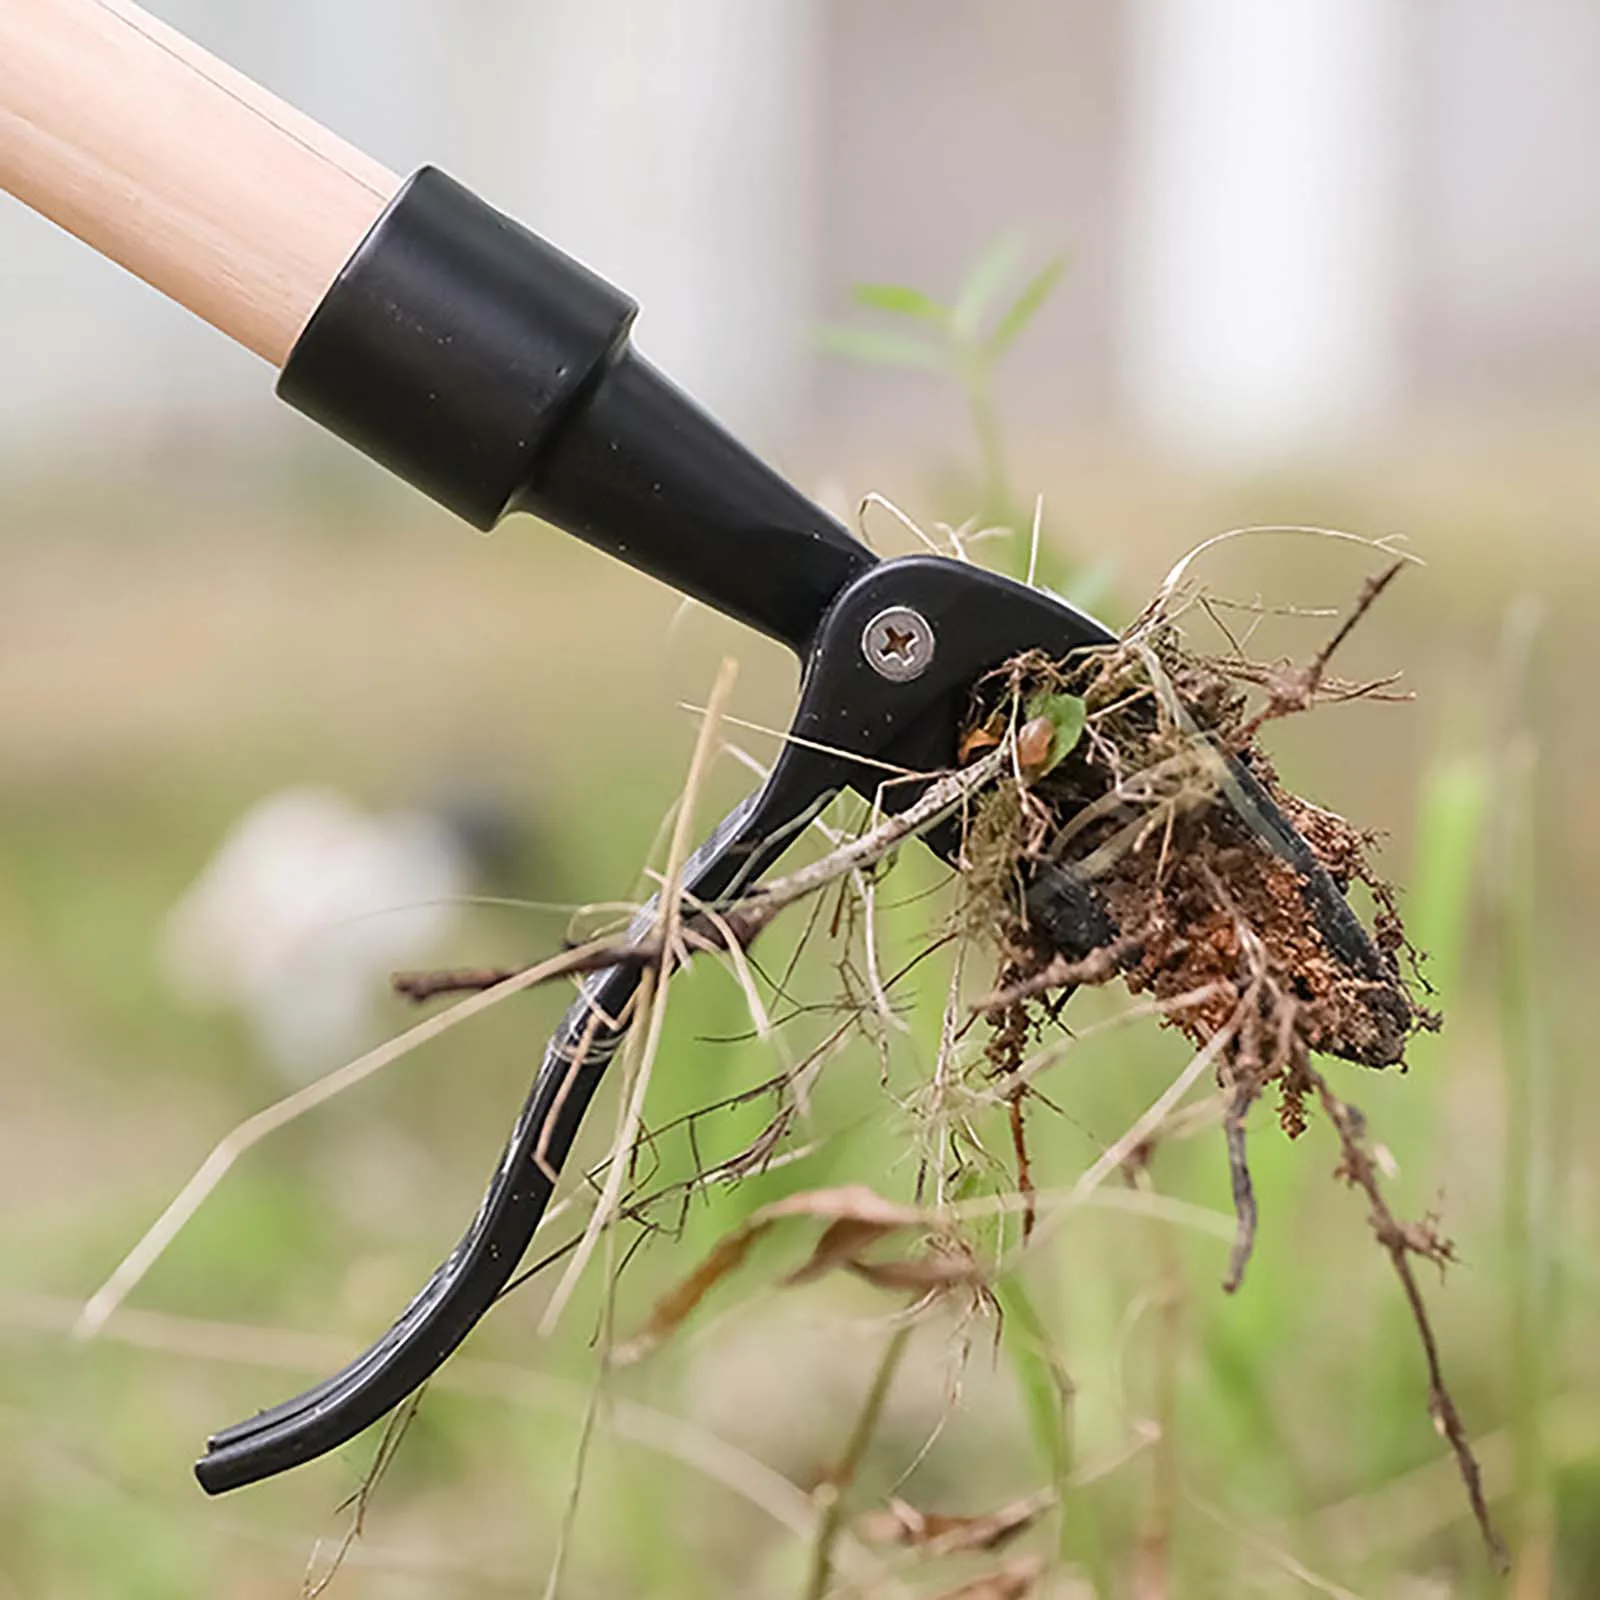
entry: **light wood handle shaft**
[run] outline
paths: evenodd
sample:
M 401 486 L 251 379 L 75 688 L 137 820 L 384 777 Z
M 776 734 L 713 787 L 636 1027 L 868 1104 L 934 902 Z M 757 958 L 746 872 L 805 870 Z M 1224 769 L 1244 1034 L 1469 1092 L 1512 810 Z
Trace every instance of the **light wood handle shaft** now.
M 398 177 L 126 0 L 0 0 L 0 186 L 272 363 L 280 367 L 312 310 L 398 186 Z

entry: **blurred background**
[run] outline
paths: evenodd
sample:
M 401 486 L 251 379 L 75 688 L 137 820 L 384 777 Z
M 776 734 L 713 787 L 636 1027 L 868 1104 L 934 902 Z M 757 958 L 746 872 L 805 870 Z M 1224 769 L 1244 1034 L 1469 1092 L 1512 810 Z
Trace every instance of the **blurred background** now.
M 1600 573 L 1600 17 L 1591 0 L 1126 0 L 760 0 L 157 0 L 149 8 L 399 171 L 436 162 L 637 295 L 644 350 L 844 519 L 874 490 L 925 522 L 1024 521 L 1044 495 L 1043 575 L 1120 627 L 1184 550 L 1230 526 L 1287 522 L 1403 538 L 1421 558 L 1349 644 L 1350 676 L 1404 670 L 1414 702 L 1335 709 L 1280 730 L 1273 747 L 1292 786 L 1377 831 L 1450 1021 L 1401 1078 L 1337 1072 L 1393 1159 L 1396 1207 L 1438 1212 L 1462 1259 L 1427 1291 L 1516 1571 L 1494 1577 L 1432 1425 L 1415 1331 L 1322 1127 L 1295 1145 L 1257 1133 L 1260 1251 L 1238 1297 L 1218 1292 L 1225 1243 L 1113 1213 L 1075 1218 L 1032 1263 L 1007 1327 L 923 1331 L 855 1490 L 862 1511 L 894 1492 L 927 1511 L 982 1512 L 1064 1476 L 1058 1595 L 1590 1596 L 1600 1592 L 1595 1110 L 1581 1020 L 1600 945 L 1593 601 Z M 720 658 L 740 658 L 734 713 L 782 728 L 794 671 L 778 651 L 553 532 L 523 523 L 477 538 L 275 404 L 264 367 L 13 202 L 0 202 L 0 1596 L 290 1595 L 339 1538 L 372 1441 L 274 1484 L 206 1503 L 187 1469 L 208 1431 L 304 1386 L 386 1325 L 468 1220 L 562 996 L 523 997 L 439 1041 L 251 1151 L 94 1342 L 67 1337 L 78 1309 L 224 1133 L 289 1088 L 415 1019 L 381 990 L 389 965 L 532 960 L 564 937 L 572 903 L 636 897 Z M 802 1594 L 810 1491 L 838 1456 L 884 1337 L 885 1300 L 831 1283 L 780 1291 L 781 1245 L 661 1357 L 616 1379 L 585 1466 L 562 1593 Z M 545 1592 L 595 1372 L 596 1284 L 541 1339 L 542 1278 L 498 1311 L 424 1404 L 330 1593 L 406 1596 Z M 854 1181 L 908 1193 L 911 1146 L 866 1045 L 830 1069 L 789 1166 L 715 1191 L 639 1254 L 618 1292 L 623 1326 L 756 1205 L 793 1189 Z M 1087 1040 L 1046 1086 L 1063 1115 L 1036 1120 L 1042 1178 L 1070 1184 L 1182 1064 L 1181 1045 L 1148 1025 Z M 708 970 L 678 992 L 648 1115 L 661 1125 L 773 1071 L 734 984 Z M 1288 537 L 1227 545 L 1205 570 L 1219 592 L 1299 605 L 1346 605 L 1365 570 L 1353 547 Z M 1157 1188 L 1226 1211 L 1227 1172 L 1214 1128 L 1158 1154 Z M 746 1107 L 661 1150 L 664 1181 L 741 1149 L 766 1118 Z M 903 1100 L 925 1072 L 943 980 L 914 984 L 889 1086 Z M 908 860 L 883 938 L 909 953 L 941 916 L 932 869 Z M 881 1591 L 940 1595 L 981 1570 L 891 1555 Z M 1002 351 L 987 337 L 1034 283 L 1039 304 Z M 905 294 L 854 295 L 861 282 L 920 289 L 950 311 L 908 315 Z M 1262 649 L 1310 653 L 1323 622 L 1268 633 Z M 722 759 L 702 819 L 754 779 Z M 1059 1369 L 1074 1393 L 1056 1432 L 1038 1402 Z M 835 992 L 825 955 L 795 979 L 809 1002 Z M 911 548 L 890 517 L 871 514 L 880 549 Z M 981 547 L 1020 572 L 1026 542 Z

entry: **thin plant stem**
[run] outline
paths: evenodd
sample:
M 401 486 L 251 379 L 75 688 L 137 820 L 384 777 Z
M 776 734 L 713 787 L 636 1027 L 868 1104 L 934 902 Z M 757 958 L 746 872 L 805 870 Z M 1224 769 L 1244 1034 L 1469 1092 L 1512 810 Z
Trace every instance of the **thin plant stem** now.
M 1534 814 L 1536 745 L 1526 723 L 1531 705 L 1526 683 L 1538 619 L 1532 607 L 1515 605 L 1507 619 L 1504 649 L 1506 690 L 1494 903 L 1497 944 L 1497 1004 L 1503 1066 L 1505 1116 L 1504 1229 L 1510 1290 L 1508 1307 L 1513 1469 L 1514 1591 L 1517 1600 L 1542 1600 L 1551 1590 L 1552 1487 L 1542 1419 L 1554 1332 L 1550 1313 L 1549 1268 L 1552 1106 L 1549 1065 L 1544 1047 L 1538 991 L 1538 896 Z
M 563 951 L 526 969 L 499 978 L 488 988 L 419 1023 L 356 1059 L 245 1119 L 219 1141 L 185 1185 L 82 1308 L 74 1328 L 75 1337 L 92 1338 L 140 1282 L 241 1156 L 271 1133 L 315 1109 L 452 1028 L 484 1012 L 510 996 L 572 970 L 585 955 L 605 950 L 610 941 L 600 940 L 573 950 Z
M 671 968 L 669 960 L 663 959 L 656 982 L 647 970 L 641 983 L 635 1016 L 642 1019 L 643 1047 L 625 1081 L 622 1116 L 611 1165 L 599 1205 L 591 1215 L 585 1235 L 551 1298 L 540 1324 L 540 1335 L 548 1337 L 562 1313 L 601 1235 L 615 1212 L 629 1166 L 628 1160 L 642 1123 L 644 1103 L 663 1029 Z M 681 881 L 689 853 L 695 803 L 714 754 L 717 729 L 737 672 L 737 663 L 729 657 L 721 665 L 694 748 L 684 790 L 675 819 L 660 899 L 659 938 L 664 957 L 675 948 L 681 917 Z
M 833 1567 L 834 1546 L 844 1524 L 847 1495 L 878 1426 L 882 1410 L 915 1326 L 908 1320 L 897 1326 L 884 1350 L 840 1460 L 816 1494 L 822 1504 L 803 1600 L 823 1600 L 829 1591 Z
M 606 1393 L 610 1370 L 610 1354 L 615 1342 L 615 1294 L 618 1269 L 616 1228 L 607 1228 L 604 1235 L 606 1287 L 601 1310 L 600 1341 L 602 1357 L 584 1407 L 571 1481 L 544 1594 L 544 1600 L 557 1600 L 570 1549 L 591 1448 Z M 641 978 L 640 999 L 648 1007 L 654 990 L 654 973 L 646 971 Z M 644 1028 L 632 1029 L 627 1043 L 630 1054 L 643 1050 Z M 613 1169 L 627 1164 L 622 1146 L 613 1160 Z M 626 1123 L 626 1108 L 619 1112 L 619 1123 Z
M 993 390 L 992 374 L 984 357 L 980 353 L 968 352 L 959 359 L 961 384 L 967 400 L 979 457 L 980 475 L 980 515 L 985 521 L 1009 517 L 1011 510 L 1009 471 Z
M 1151 1453 L 1147 1521 L 1138 1543 L 1136 1593 L 1163 1596 L 1171 1592 L 1176 1525 L 1181 1493 L 1181 1479 L 1177 1449 L 1178 1369 L 1182 1356 L 1186 1283 L 1182 1259 L 1169 1229 L 1154 1224 L 1148 1229 L 1154 1267 L 1157 1316 L 1154 1357 L 1154 1407 L 1157 1436 Z M 1134 1186 L 1143 1193 L 1155 1192 L 1147 1162 L 1140 1162 L 1134 1173 Z

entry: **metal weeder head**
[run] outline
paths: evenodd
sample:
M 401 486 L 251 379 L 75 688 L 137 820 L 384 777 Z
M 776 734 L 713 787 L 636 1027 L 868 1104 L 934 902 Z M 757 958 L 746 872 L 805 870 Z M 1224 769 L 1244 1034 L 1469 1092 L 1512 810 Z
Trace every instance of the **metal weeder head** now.
M 1100 624 L 1047 595 L 956 562 L 919 557 L 885 563 L 739 444 L 631 349 L 631 300 L 431 167 L 405 181 L 214 61 L 127 1 L 53 0 L 8 7 L 1 3 L 0 185 L 281 368 L 283 399 L 482 530 L 516 510 L 530 512 L 791 647 L 803 666 L 794 734 L 764 787 L 728 817 L 688 863 L 683 891 L 701 905 L 727 901 L 773 861 L 816 807 L 841 788 L 876 795 L 880 763 L 930 774 L 955 763 L 957 730 L 976 679 L 1029 649 L 1057 658 L 1113 638 Z M 301 1395 L 215 1436 L 195 1472 L 208 1492 L 226 1491 L 320 1456 L 379 1419 L 441 1367 L 506 1286 L 526 1249 L 619 1035 L 599 1019 L 621 1015 L 639 972 L 622 964 L 592 976 L 549 1045 L 480 1209 L 455 1249 L 381 1339 L 343 1370 Z M 1229 804 L 1296 869 L 1325 940 L 1346 964 L 1379 979 L 1383 960 L 1302 838 L 1247 771 L 1234 762 Z M 913 803 L 914 783 L 884 790 L 891 807 Z M 938 852 L 954 848 L 950 828 L 925 839 Z
M 1051 596 L 959 562 L 924 556 L 881 562 L 830 518 L 747 452 L 628 347 L 632 302 L 441 175 L 425 168 L 399 194 L 313 314 L 282 375 L 280 394 L 481 527 L 510 509 L 527 509 L 791 646 L 803 667 L 793 734 L 764 787 L 727 817 L 686 866 L 685 900 L 716 906 L 761 874 L 821 804 L 844 788 L 877 797 L 882 763 L 929 774 L 955 764 L 957 729 L 976 679 L 1023 652 L 1036 649 L 1055 659 L 1114 639 L 1104 626 Z M 481 1206 L 462 1239 L 385 1335 L 341 1372 L 299 1396 L 215 1435 L 195 1471 L 208 1492 L 226 1491 L 322 1455 L 384 1416 L 439 1368 L 493 1304 L 519 1266 L 620 1034 L 603 1019 L 621 1016 L 640 979 L 638 966 L 615 966 L 589 978 L 549 1045 Z M 1272 800 L 1241 772 L 1266 834 L 1297 867 L 1309 866 L 1337 932 L 1361 962 L 1379 960 L 1362 928 Z M 913 803 L 919 786 L 905 783 L 883 792 L 891 809 Z M 649 907 L 632 929 L 643 938 L 655 919 Z
M 932 772 L 954 763 L 957 720 L 974 679 L 1022 649 L 1039 648 L 1057 657 L 1111 638 L 1101 625 L 1053 599 L 996 576 L 932 556 L 872 564 L 835 599 L 808 652 L 793 733 L 764 786 L 726 818 L 687 863 L 682 884 L 686 903 L 713 906 L 737 894 L 786 849 L 808 817 L 841 789 L 877 797 L 884 763 Z M 622 1017 L 641 977 L 638 966 L 615 966 L 590 977 L 546 1048 L 541 1067 L 475 1218 L 457 1246 L 384 1337 L 340 1373 L 305 1394 L 214 1436 L 195 1471 L 206 1490 L 220 1492 L 286 1469 L 332 1449 L 380 1418 L 429 1378 L 491 1306 L 518 1267 L 554 1189 L 549 1175 L 563 1164 L 623 1032 L 604 1019 Z M 940 648 L 916 677 L 885 676 L 861 648 L 865 629 L 890 606 L 913 608 L 940 639 Z M 912 803 L 921 789 L 898 784 L 881 795 L 891 809 Z M 629 931 L 640 939 L 655 927 L 654 901 Z

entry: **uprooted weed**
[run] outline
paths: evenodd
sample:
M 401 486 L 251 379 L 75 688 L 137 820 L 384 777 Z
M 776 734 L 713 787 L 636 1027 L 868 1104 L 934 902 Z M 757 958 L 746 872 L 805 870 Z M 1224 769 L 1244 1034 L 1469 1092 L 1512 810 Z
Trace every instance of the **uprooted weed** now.
M 1447 1387 L 1413 1262 L 1446 1266 L 1453 1252 L 1432 1218 L 1404 1223 L 1388 1207 L 1362 1115 L 1335 1093 L 1314 1058 L 1333 1054 L 1375 1068 L 1400 1066 L 1409 1036 L 1438 1022 L 1416 997 L 1420 984 L 1391 891 L 1369 865 L 1370 837 L 1285 790 L 1256 739 L 1266 722 L 1332 700 L 1388 695 L 1390 683 L 1346 684 L 1328 675 L 1330 656 L 1400 568 L 1368 582 L 1346 620 L 1308 664 L 1262 666 L 1240 651 L 1202 658 L 1184 640 L 1184 612 L 1165 595 L 1120 642 L 1061 662 L 1023 655 L 978 684 L 960 743 L 958 769 L 936 780 L 916 804 L 786 877 L 629 945 L 589 945 L 543 967 L 552 976 L 631 960 L 663 974 L 696 950 L 741 952 L 783 910 L 808 897 L 839 941 L 844 1015 L 817 1050 L 738 1099 L 771 1096 L 772 1120 L 748 1147 L 682 1181 L 653 1188 L 647 1151 L 666 1129 L 620 1141 L 587 1181 L 603 1202 L 579 1237 L 541 1259 L 547 1263 L 620 1221 L 659 1233 L 697 1187 L 738 1182 L 788 1158 L 809 1086 L 854 1034 L 883 1038 L 900 978 L 850 954 L 854 934 L 871 939 L 871 875 L 908 836 L 959 819 L 958 903 L 939 942 L 955 945 L 954 974 L 932 1077 L 907 1103 L 924 1150 L 912 1203 L 893 1202 L 860 1185 L 807 1190 L 757 1209 L 654 1306 L 634 1335 L 610 1344 L 608 1366 L 638 1360 L 672 1338 L 770 1230 L 822 1225 L 792 1284 L 843 1271 L 906 1303 L 839 1459 L 817 1490 L 807 1597 L 831 1593 L 837 1557 L 860 1561 L 872 1520 L 851 1534 L 845 1505 L 913 1326 L 932 1307 L 955 1309 L 959 1327 L 999 1314 L 1010 1269 L 1045 1236 L 1044 1218 L 1112 1200 L 1175 1221 L 1198 1217 L 1150 1188 L 1151 1153 L 1174 1132 L 1182 1098 L 1208 1072 L 1216 1079 L 1236 1213 L 1225 1289 L 1239 1288 L 1255 1234 L 1256 1202 L 1246 1157 L 1246 1118 L 1265 1096 L 1291 1139 L 1320 1111 L 1341 1147 L 1336 1178 L 1364 1193 L 1374 1233 L 1400 1280 L 1428 1362 L 1430 1415 L 1453 1449 L 1485 1540 L 1499 1554 L 1466 1433 Z M 1196 1046 L 1196 1055 L 1155 1103 L 1064 1192 L 1038 1192 L 1025 1125 L 1039 1074 L 1061 1051 L 1049 1037 L 1075 987 L 1116 983 Z M 1063 1472 L 1027 1510 L 939 1516 L 894 1501 L 894 1538 L 915 1558 L 992 1548 L 1062 1501 L 1073 1481 Z M 1033 1591 L 1044 1562 L 1012 1558 L 954 1594 L 1023 1596 Z M 517 980 L 501 971 L 406 976 L 403 987 L 419 996 Z M 986 997 L 970 1003 L 960 981 L 984 949 L 994 952 L 994 977 Z M 1004 1158 L 987 1147 L 977 1125 L 992 1108 L 1005 1107 L 1010 1147 Z M 1370 935 L 1354 920 L 1343 891 L 1364 883 L 1377 909 Z M 974 1192 L 961 1175 L 978 1164 L 1008 1180 Z
M 990 931 L 999 952 L 994 991 L 978 1006 L 991 1026 L 985 1070 L 1006 1086 L 1026 1235 L 1034 1213 L 1023 1119 L 1029 1053 L 1075 987 L 1116 981 L 1159 1002 L 1164 1021 L 1214 1053 L 1238 1228 L 1223 1289 L 1238 1290 L 1253 1246 L 1258 1212 L 1246 1157 L 1245 1118 L 1263 1094 L 1276 1094 L 1278 1122 L 1292 1140 L 1307 1129 L 1311 1099 L 1321 1105 L 1341 1144 L 1337 1178 L 1364 1191 L 1374 1232 L 1400 1279 L 1428 1361 L 1430 1413 L 1455 1453 L 1476 1519 L 1496 1560 L 1504 1562 L 1463 1425 L 1443 1378 L 1437 1344 L 1411 1263 L 1415 1256 L 1443 1269 L 1455 1256 L 1432 1215 L 1415 1224 L 1397 1221 L 1384 1197 L 1362 1114 L 1335 1093 L 1312 1059 L 1324 1053 L 1376 1068 L 1403 1066 L 1407 1038 L 1442 1023 L 1416 996 L 1424 984 L 1391 887 L 1370 864 L 1373 836 L 1286 790 L 1256 738 L 1265 722 L 1333 700 L 1387 696 L 1393 679 L 1350 685 L 1328 677 L 1329 657 L 1404 565 L 1398 562 L 1366 584 L 1349 616 L 1309 664 L 1266 669 L 1239 653 L 1209 660 L 1189 651 L 1177 619 L 1157 608 L 1118 643 L 1059 664 L 1033 653 L 1013 660 L 981 686 L 961 747 L 964 758 L 1009 739 L 1016 756 L 1010 774 L 980 799 L 966 841 L 966 926 Z M 1370 943 L 1354 930 L 1343 896 L 1359 881 L 1377 907 Z M 1310 856 L 1277 834 L 1269 818 L 1274 810 L 1296 830 Z M 1063 700 L 1080 707 L 1070 744 L 1059 738 Z M 1129 1160 L 1148 1161 L 1146 1143 Z
M 1332 1054 L 1374 1068 L 1401 1066 L 1408 1037 L 1440 1022 L 1416 997 L 1421 984 L 1391 890 L 1370 865 L 1371 836 L 1286 791 L 1256 739 L 1264 723 L 1332 700 L 1389 695 L 1390 681 L 1351 685 L 1328 676 L 1330 655 L 1399 570 L 1398 564 L 1367 584 L 1345 622 L 1309 664 L 1266 669 L 1239 653 L 1207 660 L 1187 648 L 1178 617 L 1155 609 L 1119 643 L 1059 663 L 1033 653 L 1009 662 L 978 687 L 960 745 L 961 761 L 986 770 L 968 797 L 959 868 L 960 898 L 949 932 L 969 951 L 988 944 L 997 962 L 991 993 L 968 1009 L 953 989 L 934 1081 L 913 1103 L 927 1130 L 924 1169 L 937 1175 L 931 1205 L 893 1206 L 866 1189 L 815 1191 L 759 1212 L 657 1306 L 641 1334 L 619 1352 L 631 1360 L 670 1336 L 779 1218 L 803 1215 L 830 1219 L 796 1283 L 836 1268 L 911 1296 L 914 1310 L 960 1295 L 969 1316 L 993 1308 L 994 1267 L 972 1241 L 970 1225 L 999 1213 L 1020 1216 L 1020 1239 L 1000 1264 L 1028 1248 L 1042 1204 L 1033 1180 L 1024 1119 L 1038 1069 L 1052 1054 L 1044 1042 L 1074 987 L 1119 982 L 1198 1048 L 1188 1073 L 1071 1191 L 1080 1199 L 1119 1167 L 1139 1187 L 1181 1091 L 1207 1066 L 1216 1073 L 1237 1223 L 1224 1289 L 1240 1287 L 1256 1230 L 1256 1203 L 1246 1158 L 1245 1123 L 1254 1104 L 1270 1094 L 1283 1132 L 1296 1139 L 1319 1108 L 1341 1145 L 1338 1179 L 1364 1192 L 1374 1233 L 1400 1279 L 1427 1358 L 1430 1414 L 1455 1453 L 1475 1515 L 1493 1552 L 1500 1554 L 1464 1428 L 1443 1378 L 1437 1345 L 1413 1270 L 1414 1257 L 1444 1268 L 1453 1252 L 1432 1218 L 1402 1223 L 1387 1206 L 1361 1114 L 1334 1092 L 1313 1057 Z M 996 1163 L 972 1128 L 979 1108 L 998 1103 L 1008 1108 L 1014 1192 L 963 1204 L 954 1178 L 969 1159 Z M 1343 896 L 1359 881 L 1377 906 L 1371 936 L 1358 925 Z M 921 1242 L 886 1261 L 871 1249 L 893 1234 Z M 830 1485 L 842 1495 L 860 1453 L 855 1440 Z M 962 1049 L 972 1023 L 988 1030 L 978 1050 Z
M 1310 1056 L 1321 1052 L 1379 1068 L 1402 1063 L 1407 1037 L 1440 1020 L 1414 1000 L 1407 974 L 1417 972 L 1391 889 L 1369 865 L 1370 835 L 1287 792 L 1255 738 L 1264 722 L 1329 698 L 1384 692 L 1389 684 L 1347 685 L 1326 678 L 1331 645 L 1304 667 L 1268 676 L 1247 658 L 1205 660 L 1186 650 L 1178 622 L 1158 611 L 1120 642 L 1059 664 L 1032 653 L 1009 663 L 981 687 L 961 751 L 968 756 L 1013 732 L 1019 759 L 1010 777 L 981 798 L 967 842 L 967 924 L 990 930 L 1001 953 L 995 992 L 982 1004 L 994 1031 L 987 1058 L 997 1075 L 1016 1074 L 1030 1045 L 1074 986 L 1120 980 L 1161 1003 L 1166 1021 L 1200 1046 L 1223 1039 L 1218 1068 L 1241 1229 L 1225 1286 L 1234 1291 L 1242 1279 L 1254 1233 L 1254 1204 L 1244 1152 L 1244 1118 L 1263 1093 L 1276 1093 L 1279 1122 L 1292 1139 L 1303 1132 L 1317 1079 Z M 1342 897 L 1359 880 L 1379 908 L 1370 940 Z M 1367 586 L 1336 644 L 1399 570 L 1398 564 Z M 1067 747 L 1057 731 L 1063 700 L 1076 705 L 1078 734 Z M 1268 698 L 1254 706 L 1242 685 L 1266 681 Z

